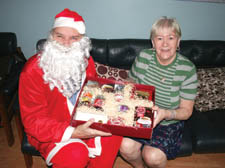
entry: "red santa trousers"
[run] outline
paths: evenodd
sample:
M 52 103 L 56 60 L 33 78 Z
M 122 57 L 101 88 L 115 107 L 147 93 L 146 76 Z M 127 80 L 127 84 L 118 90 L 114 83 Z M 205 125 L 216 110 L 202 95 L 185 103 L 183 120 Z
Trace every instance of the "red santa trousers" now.
M 101 141 L 102 151 L 101 155 L 94 158 L 89 158 L 88 155 L 88 150 L 84 144 L 75 142 L 75 143 L 68 144 L 58 151 L 56 155 L 52 158 L 51 162 L 53 163 L 53 168 L 97 168 L 101 167 L 108 168 L 112 168 L 120 146 L 122 139 L 122 137 L 112 135 L 114 136 L 108 137 L 101 137 Z

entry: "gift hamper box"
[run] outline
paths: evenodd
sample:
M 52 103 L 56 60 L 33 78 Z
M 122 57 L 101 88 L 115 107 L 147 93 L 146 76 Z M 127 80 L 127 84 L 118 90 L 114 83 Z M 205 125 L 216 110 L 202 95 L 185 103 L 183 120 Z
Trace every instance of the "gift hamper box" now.
M 150 139 L 152 135 L 154 119 L 154 112 L 151 108 L 153 107 L 155 98 L 155 87 L 147 85 L 137 84 L 129 82 L 125 82 L 112 80 L 103 78 L 93 78 L 87 77 L 81 90 L 74 109 L 72 114 L 72 118 L 71 122 L 72 126 L 76 126 L 84 123 L 93 117 L 96 121 L 91 125 L 91 129 L 92 128 L 107 132 L 110 132 L 115 135 L 142 138 Z

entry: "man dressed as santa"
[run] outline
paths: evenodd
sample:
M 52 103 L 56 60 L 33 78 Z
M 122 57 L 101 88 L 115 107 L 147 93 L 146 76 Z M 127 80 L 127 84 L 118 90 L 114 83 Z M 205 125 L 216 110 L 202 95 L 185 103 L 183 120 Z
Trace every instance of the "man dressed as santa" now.
M 90 39 L 85 34 L 85 26 L 83 18 L 77 13 L 68 9 L 64 9 L 63 11 L 56 15 L 53 27 L 41 53 L 37 53 L 28 60 L 20 76 L 19 91 L 19 98 L 22 122 L 30 144 L 34 146 L 39 151 L 46 161 L 47 165 L 51 165 L 55 168 L 81 168 L 85 167 L 92 168 L 100 167 L 109 168 L 113 167 L 113 163 L 117 154 L 122 138 L 111 134 L 90 128 L 90 126 L 94 121 L 89 119 L 85 124 L 74 127 L 70 126 L 71 117 L 74 106 L 86 76 L 96 76 L 96 73 L 93 59 L 89 54 L 91 47 Z

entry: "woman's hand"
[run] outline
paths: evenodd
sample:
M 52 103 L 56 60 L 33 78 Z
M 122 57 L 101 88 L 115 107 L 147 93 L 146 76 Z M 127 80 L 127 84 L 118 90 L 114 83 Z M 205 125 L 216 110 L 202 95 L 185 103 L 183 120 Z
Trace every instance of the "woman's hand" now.
M 155 115 L 153 128 L 162 120 L 166 118 L 166 110 L 164 109 L 162 109 L 157 106 L 153 106 L 152 109 L 152 110 L 157 112 L 156 113 Z
M 89 120 L 85 123 L 76 127 L 73 133 L 71 138 L 78 138 L 83 139 L 92 138 L 98 136 L 110 136 L 113 134 L 106 132 L 101 131 L 94 129 L 90 128 L 90 126 L 94 123 L 94 119 L 91 119 Z
M 187 120 L 192 114 L 194 103 L 194 101 L 181 99 L 180 102 L 180 107 L 174 111 L 176 112 L 174 116 L 174 114 L 172 114 L 174 110 L 171 110 L 161 109 L 157 106 L 153 106 L 152 109 L 158 112 L 157 113 L 155 120 L 154 118 L 154 123 L 153 127 L 155 127 L 161 120 L 166 119 L 184 120 Z

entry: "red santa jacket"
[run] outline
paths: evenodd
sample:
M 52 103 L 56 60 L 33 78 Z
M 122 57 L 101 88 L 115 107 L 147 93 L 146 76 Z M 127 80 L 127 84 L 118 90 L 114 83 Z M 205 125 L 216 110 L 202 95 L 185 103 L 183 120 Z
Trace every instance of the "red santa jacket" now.
M 21 73 L 20 77 L 19 86 L 19 99 L 21 115 L 22 120 L 25 130 L 27 134 L 28 140 L 41 154 L 45 159 L 50 151 L 55 147 L 55 143 L 60 142 L 64 133 L 65 129 L 70 125 L 71 116 L 67 104 L 67 99 L 59 92 L 57 88 L 50 90 L 49 85 L 44 82 L 43 77 L 43 72 L 38 65 L 39 56 L 34 54 L 27 62 Z M 90 56 L 88 67 L 86 71 L 86 76 L 97 76 L 93 59 Z

